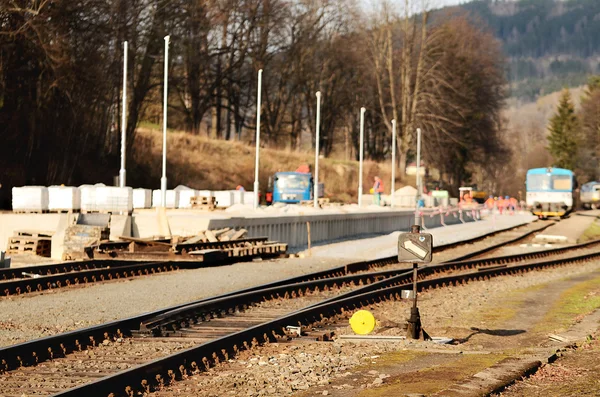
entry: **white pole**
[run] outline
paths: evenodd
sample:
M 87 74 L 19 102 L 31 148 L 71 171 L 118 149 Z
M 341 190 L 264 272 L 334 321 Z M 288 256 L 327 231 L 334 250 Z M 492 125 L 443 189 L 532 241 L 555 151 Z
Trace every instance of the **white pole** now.
M 420 166 L 420 162 L 421 140 L 421 129 L 417 127 L 417 153 L 416 174 L 417 194 L 416 198 L 415 221 L 415 225 L 420 225 L 420 220 L 418 204 L 419 200 L 421 197 L 421 189 Z
M 254 184 L 254 208 L 257 209 L 259 205 L 259 162 L 260 134 L 260 128 L 261 106 L 262 82 L 262 75 L 263 71 L 261 68 L 258 72 L 258 82 L 257 105 L 257 113 L 256 136 L 255 177 Z
M 366 108 L 362 107 L 360 117 L 360 137 L 359 170 L 359 177 L 358 200 L 358 206 L 361 207 L 362 205 L 363 181 L 363 163 L 364 141 L 364 115 L 366 111 Z
M 163 150 L 162 167 L 161 190 L 161 195 L 162 199 L 161 203 L 163 208 L 167 207 L 166 206 L 166 198 L 167 182 L 166 171 L 167 137 L 167 105 L 168 83 L 168 51 L 170 39 L 168 35 L 164 37 L 165 43 L 164 68 L 164 81 L 163 104 Z
M 124 53 L 123 76 L 122 108 L 121 138 L 121 165 L 119 175 L 119 184 L 121 188 L 126 186 L 126 136 L 127 110 L 127 72 L 128 50 L 128 43 L 126 40 L 124 43 Z
M 314 197 L 314 208 L 318 208 L 318 196 L 319 174 L 319 166 L 320 130 L 320 124 L 321 92 L 320 91 L 316 93 L 317 100 L 316 123 L 316 135 L 315 158 L 315 164 L 314 187 L 313 195 Z
M 395 178 L 395 172 L 396 150 L 396 121 L 395 119 L 391 121 L 392 123 L 392 158 L 391 181 L 391 195 L 390 204 L 391 208 L 394 208 Z

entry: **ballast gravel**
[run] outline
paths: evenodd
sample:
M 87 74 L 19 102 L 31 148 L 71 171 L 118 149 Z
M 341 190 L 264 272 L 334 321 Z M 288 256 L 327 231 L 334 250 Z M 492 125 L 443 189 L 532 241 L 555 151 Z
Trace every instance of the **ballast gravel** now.
M 171 306 L 275 281 L 344 265 L 348 260 L 329 258 L 288 258 L 285 259 L 239 263 L 227 266 L 180 271 L 82 286 L 77 286 L 26 295 L 4 297 L 0 298 L 0 346 L 5 346 L 136 315 Z
M 370 364 L 377 362 L 380 355 L 405 349 L 482 350 L 484 346 L 440 345 L 429 342 L 409 341 L 369 343 L 350 343 L 337 340 L 333 343 L 313 342 L 285 344 L 273 343 L 240 353 L 237 360 L 230 360 L 215 367 L 152 394 L 158 396 L 192 396 L 199 397 L 236 396 L 258 397 L 263 396 L 288 396 L 329 395 L 331 390 L 374 388 L 385 383 L 388 375 L 369 368 Z M 437 331 L 447 327 L 453 329 L 472 327 L 475 314 L 485 306 L 494 305 L 501 306 L 506 295 L 512 291 L 533 287 L 575 276 L 589 273 L 594 278 L 600 270 L 600 261 L 576 264 L 514 276 L 505 276 L 489 280 L 470 283 L 466 285 L 433 290 L 419 294 L 420 301 L 419 306 L 425 329 Z M 373 312 L 379 323 L 391 328 L 384 330 L 376 328 L 375 333 L 383 335 L 404 335 L 404 331 L 392 325 L 403 323 L 410 313 L 411 302 L 403 300 L 382 303 L 365 308 Z M 349 325 L 337 330 L 337 334 L 352 334 Z M 477 325 L 485 328 L 485 323 L 480 321 Z M 440 335 L 450 337 L 454 335 Z

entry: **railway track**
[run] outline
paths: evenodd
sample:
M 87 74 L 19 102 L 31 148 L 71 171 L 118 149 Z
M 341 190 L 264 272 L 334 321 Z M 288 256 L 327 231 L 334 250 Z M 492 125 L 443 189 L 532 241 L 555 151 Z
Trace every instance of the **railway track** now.
M 0 269 L 0 295 L 9 296 L 67 287 L 74 285 L 82 285 L 100 282 L 151 275 L 165 272 L 197 268 L 207 266 L 217 266 L 234 262 L 248 260 L 258 256 L 265 258 L 271 258 L 281 256 L 285 251 L 285 244 L 268 244 L 267 237 L 260 237 L 231 241 L 199 243 L 193 245 L 193 249 L 204 252 L 195 261 L 163 260 L 152 260 L 140 261 L 112 259 L 100 259 L 6 269 Z M 465 259 L 490 252 L 497 248 L 522 240 L 550 226 L 554 222 L 541 222 L 542 226 L 513 238 L 497 243 L 484 252 L 480 253 L 471 253 L 456 259 Z M 459 245 L 471 243 L 503 233 L 508 230 L 500 230 L 464 241 L 436 247 L 434 252 L 441 252 Z M 385 262 L 395 262 L 395 257 L 374 260 L 375 267 Z M 356 271 L 361 270 L 362 263 L 350 265 L 345 271 Z M 183 250 L 187 250 L 184 244 L 180 244 Z M 125 242 L 112 244 L 129 244 Z
M 237 261 L 249 260 L 258 256 L 265 258 L 279 257 L 286 252 L 287 244 L 270 243 L 266 237 L 230 241 L 212 242 L 194 244 L 194 249 L 198 250 L 195 260 L 162 260 L 142 261 L 99 259 L 84 261 L 6 269 L 0 269 L 0 294 L 7 296 L 59 288 L 73 285 L 93 283 L 125 278 L 137 277 L 171 271 L 227 264 Z
M 412 274 L 405 269 L 383 270 L 376 272 L 363 272 L 377 264 L 372 261 L 334 269 L 336 274 L 320 272 L 185 305 L 181 305 L 145 315 L 12 346 L 0 350 L 0 395 L 6 396 L 27 394 L 90 395 L 106 396 L 112 393 L 116 396 L 149 391 L 215 364 L 259 343 L 291 338 L 297 330 L 286 328 L 291 325 L 298 325 L 303 332 L 327 324 L 329 318 L 343 318 L 348 310 L 383 299 L 398 299 L 400 290 L 410 285 Z M 581 254 L 548 261 L 508 267 L 508 264 L 525 260 L 534 261 L 541 257 L 565 255 L 567 249 L 563 248 L 505 257 L 455 261 L 427 267 L 420 271 L 420 288 L 440 286 L 515 272 L 597 258 L 600 254 L 591 249 L 600 242 L 595 241 L 573 247 Z M 497 248 L 493 246 L 472 254 L 483 254 Z M 312 334 L 325 339 L 331 336 L 326 332 Z M 357 270 L 358 274 L 348 274 L 348 268 Z

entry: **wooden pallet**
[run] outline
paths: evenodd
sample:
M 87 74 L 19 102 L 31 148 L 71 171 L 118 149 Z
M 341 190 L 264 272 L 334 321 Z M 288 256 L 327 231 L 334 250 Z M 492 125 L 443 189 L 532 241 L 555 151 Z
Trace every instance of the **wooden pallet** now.
M 108 210 L 79 210 L 79 213 L 84 214 L 116 214 L 128 212 L 126 213 L 131 214 L 131 211 Z
M 190 198 L 190 203 L 192 208 L 195 209 L 199 209 L 213 211 L 216 207 L 216 201 L 215 197 L 199 196 L 195 196 Z
M 329 198 L 320 198 L 318 199 L 317 200 L 317 205 L 321 207 L 325 205 L 329 205 Z M 305 206 L 313 206 L 314 204 L 314 200 L 302 200 L 304 201 L 300 201 L 300 205 Z
M 20 214 L 38 214 L 47 213 L 50 211 L 46 210 L 26 210 L 20 209 L 18 210 L 13 210 L 13 213 Z
M 34 254 L 39 256 L 50 257 L 51 255 L 51 239 L 47 237 L 36 237 L 14 236 L 9 239 L 7 246 L 7 253 L 12 254 Z
M 16 236 L 21 237 L 31 237 L 50 238 L 53 236 L 54 232 L 48 232 L 33 230 L 17 230 L 14 232 Z

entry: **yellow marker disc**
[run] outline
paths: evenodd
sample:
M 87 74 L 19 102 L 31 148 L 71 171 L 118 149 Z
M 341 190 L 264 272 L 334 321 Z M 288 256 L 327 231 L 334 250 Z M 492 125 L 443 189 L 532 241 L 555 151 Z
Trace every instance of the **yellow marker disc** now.
M 361 335 L 365 335 L 370 333 L 374 330 L 376 323 L 374 316 L 367 310 L 359 310 L 353 314 L 349 321 L 352 329 L 355 333 Z

